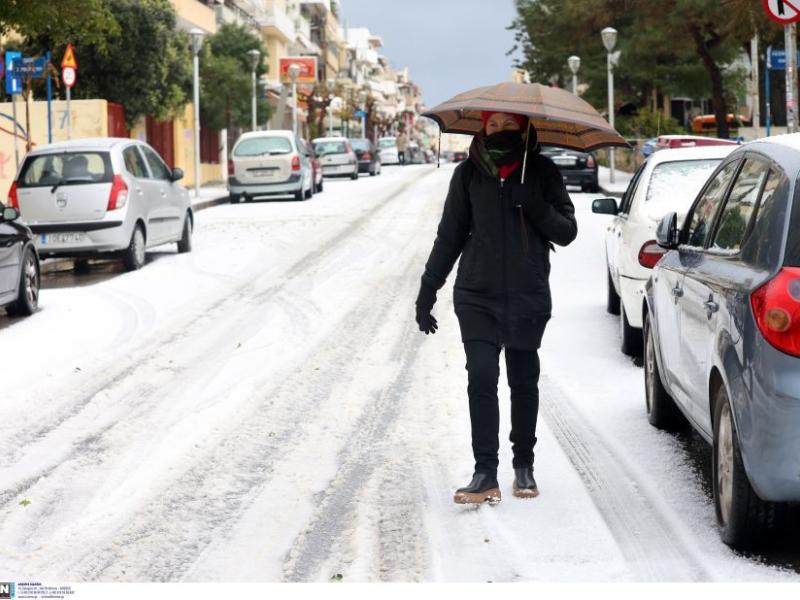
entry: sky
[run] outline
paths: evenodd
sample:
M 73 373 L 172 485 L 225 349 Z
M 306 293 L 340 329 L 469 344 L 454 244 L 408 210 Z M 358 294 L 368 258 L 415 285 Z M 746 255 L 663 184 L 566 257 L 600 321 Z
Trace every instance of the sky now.
M 514 33 L 505 29 L 516 16 L 513 0 L 341 0 L 344 25 L 351 27 L 366 27 L 383 39 L 384 45 L 381 51 L 395 68 L 409 67 L 411 78 L 421 87 L 426 105 L 432 107 L 467 89 L 509 80 L 514 57 L 505 55 L 514 46 Z

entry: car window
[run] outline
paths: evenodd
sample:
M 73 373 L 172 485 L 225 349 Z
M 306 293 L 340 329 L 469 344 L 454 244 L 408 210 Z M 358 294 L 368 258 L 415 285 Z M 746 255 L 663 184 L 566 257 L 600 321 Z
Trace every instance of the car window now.
M 148 176 L 147 169 L 140 153 L 135 146 L 128 146 L 122 153 L 126 170 L 135 177 L 142 178 L 147 178 Z
M 677 198 L 686 198 L 685 206 L 689 204 L 696 196 L 722 159 L 711 159 L 676 161 L 664 162 L 655 166 L 651 175 L 645 199 L 646 202 L 668 202 Z
M 689 217 L 687 233 L 685 238 L 685 244 L 694 247 L 703 247 L 713 224 L 715 217 L 739 163 L 738 161 L 732 161 L 725 165 L 709 183 L 706 188 L 696 202 Z
M 370 145 L 369 141 L 363 140 L 351 140 L 351 144 L 354 149 L 360 151 L 370 151 Z
M 268 154 L 288 154 L 292 152 L 292 146 L 288 138 L 277 136 L 260 137 L 245 139 L 239 142 L 234 149 L 233 156 L 242 157 L 258 156 Z
M 315 151 L 318 155 L 335 154 L 342 154 L 347 152 L 347 148 L 345 143 L 340 141 L 328 141 L 326 142 L 318 142 L 314 144 Z
M 110 157 L 107 152 L 97 152 L 84 151 L 80 152 L 65 152 L 54 154 L 45 154 L 28 157 L 23 166 L 17 183 L 18 187 L 38 187 L 59 185 L 77 185 L 91 183 L 107 183 L 112 181 L 113 175 Z
M 781 235 L 775 235 L 776 225 L 782 229 L 785 217 L 786 204 L 780 200 L 785 197 L 789 187 L 789 182 L 781 171 L 773 167 L 770 171 L 756 209 L 756 214 L 750 236 L 751 240 L 758 243 L 748 244 L 749 254 L 741 257 L 748 262 L 766 268 L 774 264 L 782 249 L 783 240 Z M 800 252 L 792 251 L 792 244 L 786 246 L 786 261 L 788 265 L 800 265 Z
M 746 159 L 737 177 L 721 215 L 711 248 L 715 250 L 735 253 L 739 251 L 747 233 L 749 224 L 765 179 L 769 171 L 769 166 L 762 161 L 753 159 Z
M 643 163 L 638 169 L 631 180 L 623 196 L 620 206 L 620 214 L 626 214 L 629 212 L 633 197 L 635 196 L 635 192 L 638 186 L 639 181 L 643 172 L 646 167 L 647 163 Z
M 391 148 L 396 147 L 396 142 L 395 138 L 385 138 L 378 140 L 378 148 L 380 149 Z
M 141 149 L 150 168 L 151 176 L 149 178 L 163 180 L 170 180 L 170 171 L 158 155 L 153 150 L 146 146 L 140 146 Z

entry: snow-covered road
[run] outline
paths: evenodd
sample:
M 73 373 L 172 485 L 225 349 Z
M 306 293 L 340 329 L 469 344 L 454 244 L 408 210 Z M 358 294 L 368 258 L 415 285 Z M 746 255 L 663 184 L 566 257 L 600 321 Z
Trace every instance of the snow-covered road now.
M 424 262 L 430 248 L 453 166 L 386 168 L 380 177 L 326 182 L 326 191 L 307 202 L 268 202 L 212 208 L 197 214 L 194 252 L 179 256 L 171 247 L 151 254 L 144 270 L 126 275 L 103 267 L 88 274 L 54 274 L 46 279 L 38 314 L 20 321 L 0 317 L 0 573 L 17 580 L 113 581 L 324 581 L 340 573 L 346 581 L 800 580 L 795 571 L 734 554 L 719 541 L 697 458 L 705 449 L 691 436 L 673 436 L 653 430 L 645 419 L 641 369 L 617 352 L 616 320 L 604 312 L 603 218 L 590 214 L 591 195 L 573 194 L 581 226 L 578 241 L 554 254 L 552 280 L 555 308 L 542 348 L 542 402 L 536 472 L 542 495 L 532 502 L 511 497 L 508 389 L 501 385 L 501 483 L 504 500 L 496 507 L 465 508 L 452 503 L 452 491 L 470 479 L 472 465 L 463 352 L 450 298 L 452 276 L 435 309 L 441 328 L 435 337 L 421 335 L 413 320 L 413 303 Z

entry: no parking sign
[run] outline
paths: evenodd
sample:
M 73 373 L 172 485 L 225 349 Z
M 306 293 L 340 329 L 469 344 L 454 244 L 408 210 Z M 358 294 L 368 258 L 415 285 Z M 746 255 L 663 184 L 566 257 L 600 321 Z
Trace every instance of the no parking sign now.
M 762 4 L 768 16 L 774 21 L 780 24 L 785 25 L 800 21 L 800 0 L 762 0 Z

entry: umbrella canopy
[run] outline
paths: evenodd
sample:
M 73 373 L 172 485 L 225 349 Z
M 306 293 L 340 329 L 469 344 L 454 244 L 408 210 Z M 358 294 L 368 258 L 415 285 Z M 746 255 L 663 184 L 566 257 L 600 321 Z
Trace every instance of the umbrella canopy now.
M 436 121 L 443 133 L 457 133 L 474 135 L 482 129 L 481 111 L 494 111 L 521 114 L 529 117 L 531 126 L 535 128 L 541 144 L 578 150 L 586 152 L 609 146 L 629 147 L 629 145 L 611 125 L 589 104 L 575 95 L 563 89 L 534 84 L 506 82 L 492 86 L 482 87 L 462 93 L 422 114 Z

